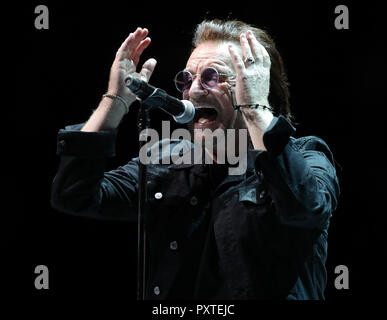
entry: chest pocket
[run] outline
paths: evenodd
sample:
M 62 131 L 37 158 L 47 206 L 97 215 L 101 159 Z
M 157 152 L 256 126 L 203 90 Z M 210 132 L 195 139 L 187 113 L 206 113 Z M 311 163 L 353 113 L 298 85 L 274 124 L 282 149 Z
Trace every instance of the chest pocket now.
M 162 243 L 171 240 L 168 238 L 179 238 L 178 231 L 183 231 L 183 225 L 186 225 L 184 211 L 186 199 L 185 199 L 183 194 L 177 193 L 174 186 L 169 183 L 159 184 L 147 183 L 147 203 L 146 226 L 149 231 L 148 236 L 150 241 L 155 244 L 158 243 Z M 180 225 L 182 229 L 177 229 L 175 225 Z
M 163 183 L 158 183 L 150 182 L 147 186 L 148 207 L 146 220 L 147 224 L 147 228 L 151 231 L 150 237 L 154 237 L 158 234 L 159 236 L 154 243 L 160 242 L 163 237 L 168 241 L 179 239 L 179 247 L 183 248 L 186 238 L 190 237 L 192 232 L 196 230 L 203 220 L 204 217 L 203 212 L 202 201 L 198 194 L 194 190 L 193 195 L 191 189 L 183 181 L 179 184 L 176 178 L 174 181 L 163 181 Z
M 257 193 L 255 188 L 246 186 L 247 187 L 240 188 L 239 191 L 239 201 L 242 202 L 250 202 L 256 204 L 257 204 L 257 199 L 256 195 Z
M 267 191 L 263 188 L 262 187 L 257 189 L 256 187 L 249 185 L 251 186 L 245 186 L 240 188 L 239 191 L 239 201 L 257 205 L 264 205 L 270 202 L 270 196 L 269 196 Z
M 147 192 L 148 202 L 150 206 L 158 209 L 170 207 L 173 208 L 178 208 L 182 206 L 186 200 L 187 197 L 183 194 L 178 192 L 166 184 L 161 185 L 161 184 L 156 185 L 148 184 L 147 188 Z

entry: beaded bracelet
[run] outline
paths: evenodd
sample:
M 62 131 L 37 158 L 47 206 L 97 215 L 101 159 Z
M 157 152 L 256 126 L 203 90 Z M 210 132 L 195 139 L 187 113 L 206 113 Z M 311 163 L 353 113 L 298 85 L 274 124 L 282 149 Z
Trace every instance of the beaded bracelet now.
M 127 103 L 121 96 L 117 95 L 108 94 L 104 94 L 103 97 L 107 97 L 114 100 L 114 99 L 118 99 L 119 100 L 124 104 L 126 112 L 125 113 L 126 115 L 129 111 L 129 107 Z

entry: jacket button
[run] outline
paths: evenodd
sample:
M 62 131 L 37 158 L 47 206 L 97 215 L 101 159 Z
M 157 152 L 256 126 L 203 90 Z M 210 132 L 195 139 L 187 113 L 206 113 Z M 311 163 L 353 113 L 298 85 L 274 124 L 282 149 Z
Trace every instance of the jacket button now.
M 196 206 L 198 202 L 198 199 L 194 196 L 192 196 L 190 200 L 190 204 L 193 206 Z
M 155 193 L 154 197 L 159 200 L 159 198 L 160 200 L 163 196 L 161 192 L 156 192 L 158 193 Z
M 260 192 L 259 198 L 262 198 L 260 199 L 264 198 L 266 193 L 264 189 L 263 191 Z
M 155 295 L 159 295 L 160 293 L 160 288 L 157 286 L 153 288 L 155 289 L 153 290 Z
M 176 241 L 172 241 L 171 243 L 170 241 L 170 249 L 173 250 L 177 250 L 178 246 L 177 242 Z

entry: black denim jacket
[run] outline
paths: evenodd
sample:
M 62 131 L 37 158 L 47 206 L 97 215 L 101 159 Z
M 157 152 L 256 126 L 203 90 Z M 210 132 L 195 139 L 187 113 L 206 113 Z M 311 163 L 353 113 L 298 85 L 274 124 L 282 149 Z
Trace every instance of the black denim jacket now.
M 332 154 L 325 142 L 319 138 L 311 136 L 296 139 L 290 136 L 296 131 L 285 118 L 275 117 L 263 137 L 267 151 L 249 150 L 247 171 L 243 175 L 225 177 L 215 189 L 210 187 L 207 165 L 148 164 L 147 187 L 148 207 L 146 221 L 149 258 L 149 270 L 146 293 L 147 299 L 189 298 L 212 299 L 323 299 L 327 278 L 325 267 L 327 252 L 327 237 L 330 218 L 337 205 L 339 187 Z M 137 215 L 138 158 L 131 160 L 127 164 L 109 172 L 105 172 L 105 159 L 115 155 L 116 131 L 92 132 L 80 132 L 81 125 L 75 125 L 59 131 L 57 152 L 61 159 L 59 169 L 53 182 L 51 203 L 54 208 L 63 212 L 100 219 L 135 220 Z

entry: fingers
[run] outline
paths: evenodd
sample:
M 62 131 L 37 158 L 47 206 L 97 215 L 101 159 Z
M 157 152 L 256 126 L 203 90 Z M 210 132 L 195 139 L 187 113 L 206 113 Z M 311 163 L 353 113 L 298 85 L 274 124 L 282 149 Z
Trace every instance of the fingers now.
M 243 62 L 243 66 L 246 58 L 253 57 L 256 63 L 245 66 L 247 68 L 250 66 L 255 65 L 259 67 L 266 67 L 264 68 L 270 67 L 271 63 L 269 54 L 263 45 L 259 43 L 259 42 L 256 38 L 251 30 L 249 30 L 244 34 L 243 32 L 240 36 L 240 43 L 242 51 L 242 57 L 238 58 Z M 233 61 L 235 60 L 236 64 L 240 62 L 237 58 L 238 55 L 236 50 L 234 50 L 234 56 Z M 230 53 L 233 58 L 232 52 Z M 238 67 L 242 70 L 241 66 Z
M 263 57 L 263 66 L 269 68 L 270 68 L 271 65 L 271 61 L 270 56 L 266 49 L 263 45 L 259 44 L 260 45 Z
M 141 79 L 147 82 L 149 82 L 149 80 L 154 70 L 157 63 L 158 62 L 154 59 L 153 58 L 149 59 L 144 63 L 142 68 L 140 72 L 140 75 Z
M 140 57 L 144 50 L 148 47 L 151 42 L 151 39 L 148 37 L 143 40 L 142 40 L 138 46 L 135 50 L 134 55 L 133 53 L 132 59 L 135 65 L 137 65 L 139 61 Z
M 126 57 L 129 59 L 132 59 L 136 49 L 144 38 L 148 35 L 148 31 L 147 29 L 137 28 L 137 30 L 132 34 L 132 38 L 128 42 L 128 44 L 125 51 L 126 51 L 127 55 Z
M 256 63 L 260 66 L 269 67 L 271 64 L 270 57 L 267 51 L 263 45 L 258 42 L 252 31 L 248 30 L 246 34 L 247 40 L 252 53 L 254 58 L 256 59 Z
M 256 56 L 252 54 L 252 51 L 249 43 L 246 37 L 246 35 L 242 33 L 240 36 L 240 42 L 242 50 L 242 54 L 244 58 L 253 57 L 253 58 Z
M 245 70 L 245 66 L 243 61 L 233 44 L 229 44 L 228 47 L 230 55 L 231 56 L 234 67 L 235 70 L 238 76 L 244 77 Z
M 120 60 L 121 60 L 125 59 L 126 53 L 125 49 L 128 45 L 128 42 L 132 40 L 132 33 L 130 33 L 130 34 L 124 41 L 121 45 L 116 54 L 116 58 Z
M 137 28 L 134 33 L 130 33 L 128 37 L 124 41 L 121 45 L 117 52 L 116 57 L 117 59 L 122 60 L 126 58 L 133 60 L 138 60 L 133 62 L 137 65 L 140 56 L 144 49 L 148 46 L 150 42 L 150 38 L 146 38 L 149 32 L 147 29 Z

